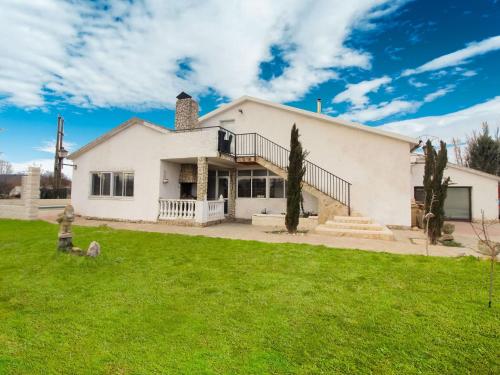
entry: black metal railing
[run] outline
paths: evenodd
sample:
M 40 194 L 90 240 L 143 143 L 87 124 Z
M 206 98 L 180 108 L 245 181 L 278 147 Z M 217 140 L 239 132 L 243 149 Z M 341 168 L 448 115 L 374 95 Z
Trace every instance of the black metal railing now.
M 235 158 L 248 156 L 253 157 L 260 157 L 286 171 L 289 164 L 289 150 L 257 133 L 240 133 L 238 134 L 220 126 L 211 126 L 207 127 L 185 130 L 182 131 L 203 131 L 210 128 L 217 128 L 217 149 L 220 153 Z M 318 190 L 343 204 L 347 207 L 349 216 L 351 213 L 350 197 L 351 189 L 351 183 L 341 178 L 313 163 L 305 159 L 305 173 L 303 181 Z
M 235 158 L 248 156 L 255 157 L 260 157 L 284 170 L 288 170 L 290 151 L 278 144 L 264 137 L 257 133 L 244 133 L 236 134 L 224 128 L 220 128 L 219 132 L 219 151 L 234 156 Z M 303 181 L 320 191 L 347 206 L 349 216 L 350 214 L 350 192 L 351 184 L 347 181 L 305 159 L 305 173 Z M 226 141 L 231 140 L 230 144 L 225 143 L 220 141 L 222 138 Z M 220 148 L 223 144 L 223 149 Z

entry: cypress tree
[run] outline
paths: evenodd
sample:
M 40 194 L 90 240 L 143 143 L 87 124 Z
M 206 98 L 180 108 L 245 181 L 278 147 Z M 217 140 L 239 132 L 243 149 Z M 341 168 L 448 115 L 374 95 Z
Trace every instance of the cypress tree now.
M 449 177 L 443 179 L 444 170 L 448 163 L 446 143 L 440 140 L 440 147 L 439 152 L 436 152 L 430 140 L 428 140 L 424 148 L 425 156 L 425 160 L 424 177 L 423 181 L 425 194 L 425 213 L 433 213 L 429 220 L 428 231 L 427 235 L 432 244 L 436 244 L 438 239 L 442 234 L 442 229 L 444 222 L 444 204 L 447 194 L 447 189 L 450 179 Z
M 306 154 L 302 147 L 299 137 L 299 131 L 294 123 L 291 132 L 287 185 L 287 208 L 285 220 L 286 227 L 289 233 L 296 233 L 299 221 L 301 200 L 302 180 L 305 173 L 305 167 L 304 162 Z

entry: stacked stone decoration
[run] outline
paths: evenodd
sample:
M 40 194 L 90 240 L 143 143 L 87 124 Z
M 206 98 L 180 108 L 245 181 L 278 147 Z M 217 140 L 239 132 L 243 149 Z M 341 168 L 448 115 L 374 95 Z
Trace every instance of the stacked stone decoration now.
M 67 205 L 62 213 L 58 215 L 57 221 L 60 225 L 58 236 L 58 251 L 71 252 L 73 249 L 73 245 L 72 240 L 73 236 L 72 231 L 72 223 L 74 220 L 74 209 L 72 205 Z
M 197 165 L 195 164 L 182 164 L 181 166 L 179 180 L 180 183 L 197 183 Z
M 197 102 L 189 95 L 182 91 L 177 97 L 175 116 L 175 130 L 188 130 L 196 128 L 198 125 L 198 119 L 199 107 Z
M 208 159 L 205 157 L 198 157 L 197 162 L 197 200 L 202 201 L 207 200 L 208 184 Z

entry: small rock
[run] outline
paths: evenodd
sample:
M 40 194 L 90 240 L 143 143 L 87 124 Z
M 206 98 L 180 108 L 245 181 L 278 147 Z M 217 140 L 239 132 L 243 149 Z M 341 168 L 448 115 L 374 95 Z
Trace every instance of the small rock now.
M 454 237 L 450 234 L 443 234 L 441 238 L 440 237 L 440 241 L 453 241 L 454 239 Z
M 100 246 L 98 242 L 94 241 L 92 241 L 88 248 L 87 253 L 86 255 L 90 257 L 97 257 L 99 254 L 100 256 Z

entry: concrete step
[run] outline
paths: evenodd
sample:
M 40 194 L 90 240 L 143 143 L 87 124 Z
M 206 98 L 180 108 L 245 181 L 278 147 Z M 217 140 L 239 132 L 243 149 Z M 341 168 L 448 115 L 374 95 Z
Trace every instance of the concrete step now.
M 334 216 L 333 219 L 334 222 L 347 223 L 368 224 L 369 224 L 373 223 L 372 219 L 368 217 L 356 216 Z
M 385 229 L 382 225 L 376 223 L 372 223 L 366 224 L 368 223 L 346 222 L 338 222 L 330 220 L 329 220 L 324 224 L 330 226 L 331 228 L 344 229 L 370 230 L 377 231 L 381 231 Z
M 371 230 L 349 229 L 333 228 L 330 226 L 325 224 L 321 224 L 315 228 L 315 232 L 321 234 L 329 235 L 337 237 L 344 237 L 363 238 L 368 239 L 391 240 L 395 240 L 394 235 L 387 227 L 382 230 Z

